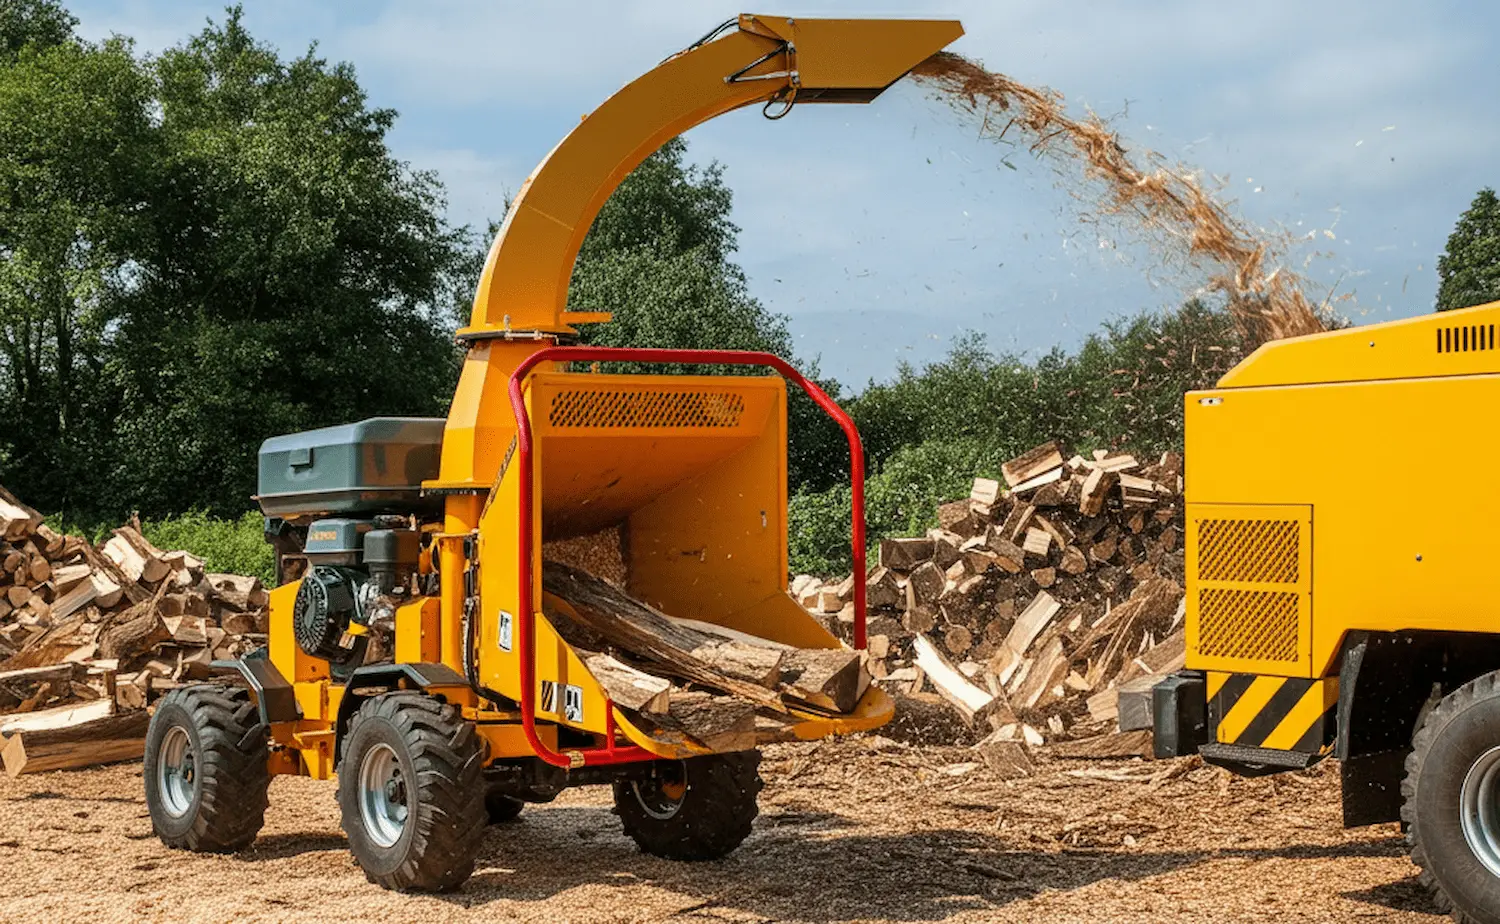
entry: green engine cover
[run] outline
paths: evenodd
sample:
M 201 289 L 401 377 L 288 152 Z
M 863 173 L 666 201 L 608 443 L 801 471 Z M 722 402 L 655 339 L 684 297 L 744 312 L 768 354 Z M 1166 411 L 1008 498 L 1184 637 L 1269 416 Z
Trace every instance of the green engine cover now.
M 373 418 L 357 423 L 274 437 L 263 442 L 258 457 L 258 502 L 266 516 L 294 520 L 325 516 L 440 511 L 442 499 L 421 497 L 420 482 L 438 477 L 444 422 L 442 418 Z

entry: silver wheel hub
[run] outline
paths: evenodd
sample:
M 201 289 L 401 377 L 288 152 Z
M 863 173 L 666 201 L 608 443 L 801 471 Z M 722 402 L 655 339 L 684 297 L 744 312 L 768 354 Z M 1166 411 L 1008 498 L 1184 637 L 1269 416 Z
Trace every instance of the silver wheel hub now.
M 158 756 L 157 767 L 157 786 L 162 807 L 170 817 L 179 818 L 187 814 L 192 807 L 198 786 L 196 759 L 190 736 L 185 728 L 174 725 L 168 729 L 163 739 Z
M 631 783 L 634 796 L 647 815 L 655 819 L 664 821 L 673 818 L 681 808 L 686 789 L 685 778 L 685 767 L 679 763 L 671 772 L 664 774 L 659 771 L 657 775 L 649 779 Z
M 404 830 L 409 813 L 407 784 L 402 775 L 399 758 L 389 745 L 381 743 L 373 746 L 364 755 L 359 768 L 359 807 L 362 823 L 366 833 L 375 844 L 383 848 L 390 848 L 399 840 Z
M 1475 856 L 1493 876 L 1500 877 L 1500 747 L 1495 747 L 1481 755 L 1468 770 L 1461 791 L 1461 823 L 1466 842 Z

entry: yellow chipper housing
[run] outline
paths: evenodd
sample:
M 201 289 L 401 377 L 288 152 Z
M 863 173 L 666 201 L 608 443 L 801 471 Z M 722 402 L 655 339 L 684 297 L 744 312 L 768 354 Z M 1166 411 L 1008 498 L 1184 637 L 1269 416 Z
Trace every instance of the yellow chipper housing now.
M 1345 824 L 1403 821 L 1424 880 L 1461 920 L 1500 922 L 1500 601 L 1492 565 L 1500 554 L 1500 492 L 1481 466 L 1495 440 L 1485 416 L 1500 400 L 1500 303 L 1437 315 L 1265 344 L 1225 376 L 1215 389 L 1186 395 L 1187 668 L 1155 688 L 1156 749 L 1161 756 L 1195 753 L 1245 774 L 1300 769 L 1332 754 L 1341 761 Z
M 267 440 L 260 457 L 260 500 L 279 559 L 267 657 L 224 664 L 225 682 L 183 688 L 161 700 L 150 726 L 144 777 L 154 828 L 167 845 L 202 850 L 235 850 L 250 844 L 261 826 L 271 775 L 338 776 L 338 796 L 352 851 L 372 881 L 397 889 L 442 890 L 461 885 L 472 869 L 483 826 L 574 785 L 611 783 L 626 831 L 647 851 L 681 860 L 721 857 L 747 836 L 759 786 L 758 756 L 742 734 L 713 743 L 647 726 L 616 706 L 548 617 L 569 605 L 542 592 L 550 542 L 607 534 L 620 540 L 595 544 L 620 564 L 626 594 L 677 620 L 693 620 L 801 649 L 839 649 L 840 643 L 787 596 L 786 379 L 806 389 L 849 435 L 856 488 L 863 482 L 857 432 L 835 404 L 776 357 L 711 351 L 614 351 L 571 346 L 578 324 L 608 320 L 608 315 L 567 311 L 568 282 L 579 247 L 602 203 L 629 172 L 665 141 L 708 118 L 755 103 L 777 118 L 798 103 L 865 103 L 963 32 L 955 21 L 797 19 L 744 14 L 618 91 L 556 146 L 521 188 L 487 257 L 469 326 L 458 332 L 468 352 L 447 420 L 381 419 Z M 766 738 L 813 738 L 879 726 L 892 714 L 889 698 L 869 686 L 842 712 L 772 703 Z M 576 371 L 607 360 L 745 365 L 736 376 L 618 375 Z M 857 493 L 852 538 L 863 557 L 862 506 Z

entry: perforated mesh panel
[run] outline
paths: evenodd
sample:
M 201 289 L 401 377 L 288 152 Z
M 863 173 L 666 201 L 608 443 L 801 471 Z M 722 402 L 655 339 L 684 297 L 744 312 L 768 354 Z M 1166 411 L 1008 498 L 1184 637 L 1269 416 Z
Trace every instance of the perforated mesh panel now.
M 563 390 L 554 395 L 548 413 L 549 424 L 557 427 L 650 428 L 731 428 L 738 425 L 745 409 L 745 401 L 742 395 L 726 391 L 709 391 L 582 389 Z
M 1294 591 L 1272 591 L 1202 588 L 1199 598 L 1199 652 L 1205 656 L 1296 663 L 1299 659 L 1299 594 Z
M 1190 664 L 1216 670 L 1265 672 L 1305 670 L 1309 665 L 1313 597 L 1311 592 L 1312 508 L 1306 505 L 1272 504 L 1188 504 L 1189 626 Z
M 1299 578 L 1298 522 L 1291 520 L 1265 519 L 1228 520 L 1222 519 L 1206 519 L 1199 522 L 1198 569 L 1200 579 L 1206 581 L 1228 581 L 1258 583 L 1296 583 Z

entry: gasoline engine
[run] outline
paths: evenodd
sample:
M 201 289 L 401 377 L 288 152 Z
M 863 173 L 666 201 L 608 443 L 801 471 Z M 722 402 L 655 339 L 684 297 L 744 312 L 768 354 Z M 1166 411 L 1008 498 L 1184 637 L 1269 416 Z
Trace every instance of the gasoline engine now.
M 307 566 L 293 606 L 293 630 L 299 647 L 308 655 L 328 661 L 331 676 L 344 680 L 355 667 L 391 660 L 395 608 L 413 596 L 421 552 L 421 534 L 406 517 L 386 516 L 367 520 L 339 518 L 314 521 L 308 528 L 303 554 Z

